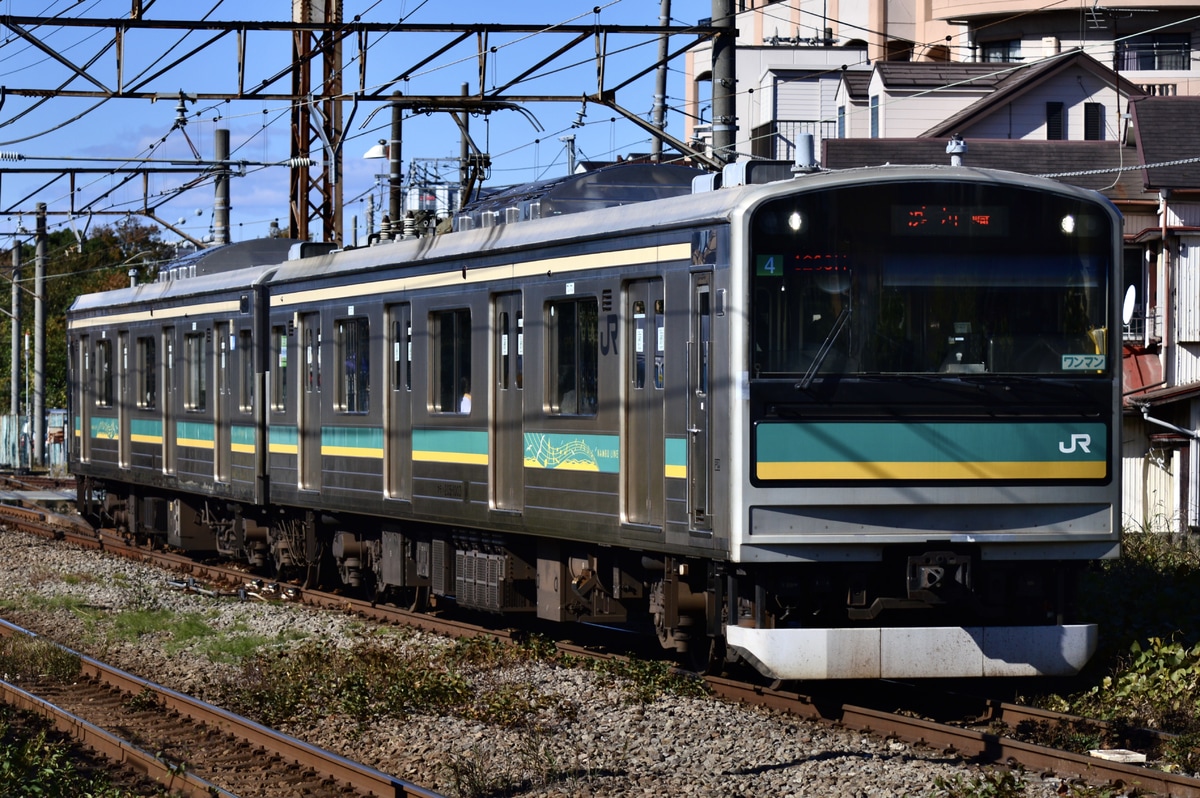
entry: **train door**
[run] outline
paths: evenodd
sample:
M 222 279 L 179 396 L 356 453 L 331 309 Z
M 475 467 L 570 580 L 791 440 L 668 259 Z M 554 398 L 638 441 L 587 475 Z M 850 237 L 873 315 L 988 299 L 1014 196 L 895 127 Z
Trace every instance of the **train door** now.
M 709 427 L 711 412 L 710 386 L 711 374 L 712 314 L 711 275 L 706 272 L 692 275 L 692 328 L 689 342 L 688 439 L 687 466 L 689 525 L 691 532 L 711 533 L 710 474 L 712 460 Z
M 91 461 L 91 438 L 92 434 L 91 421 L 94 403 L 91 340 L 90 336 L 82 336 L 79 340 L 78 351 L 76 388 L 77 394 L 79 419 L 77 423 L 77 432 L 79 436 L 79 460 L 85 463 Z
M 623 439 L 621 445 L 623 469 L 624 522 L 636 525 L 662 527 L 664 515 L 664 432 L 665 324 L 663 282 L 659 279 L 632 282 L 626 287 L 625 308 L 625 376 Z
M 174 417 L 177 395 L 176 390 L 174 349 L 175 337 L 175 327 L 167 327 L 163 329 L 161 350 L 162 364 L 161 372 L 163 382 L 161 392 L 162 424 L 163 470 L 165 474 L 174 474 L 176 469 L 176 454 L 177 438 Z
M 491 440 L 494 448 L 489 459 L 491 465 L 492 507 L 498 510 L 519 512 L 523 510 L 524 491 L 523 378 L 523 316 L 520 292 L 495 295 L 493 306 L 493 336 L 492 341 L 494 370 L 491 395 Z
M 385 408 L 385 478 L 386 494 L 389 499 L 412 500 L 412 354 L 412 324 L 410 304 L 404 303 L 388 308 L 389 361 L 390 371 L 388 398 Z
M 132 380 L 129 369 L 129 333 L 121 330 L 118 335 L 116 374 L 117 380 L 116 406 L 118 425 L 118 463 L 121 468 L 128 468 L 131 463 L 131 420 L 130 416 L 131 396 L 130 384 Z
M 298 416 L 299 431 L 298 438 L 299 475 L 300 489 L 315 491 L 321 488 L 321 334 L 319 312 L 300 315 L 300 332 L 303 354 L 300 400 Z
M 213 413 L 214 435 L 214 479 L 218 482 L 230 482 L 230 464 L 233 380 L 230 374 L 232 367 L 232 325 L 228 322 L 217 322 L 214 326 L 214 334 L 216 338 L 214 380 L 216 391 L 216 400 Z

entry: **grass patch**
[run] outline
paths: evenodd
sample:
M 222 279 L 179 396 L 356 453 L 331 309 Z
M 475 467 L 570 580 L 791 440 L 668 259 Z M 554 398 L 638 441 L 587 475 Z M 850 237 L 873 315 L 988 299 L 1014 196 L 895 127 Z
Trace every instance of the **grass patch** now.
M 136 798 L 147 795 L 168 796 L 167 791 L 157 790 L 153 793 L 129 790 L 115 785 L 106 773 L 89 772 L 80 766 L 79 755 L 68 742 L 55 735 L 41 719 L 27 722 L 19 727 L 13 724 L 11 712 L 6 708 L 0 714 L 0 798 L 14 796 L 87 796 L 91 798 Z
M 1121 559 L 1103 562 L 1086 575 L 1081 585 L 1079 605 L 1101 623 L 1101 647 L 1082 675 L 1085 686 L 1070 694 L 1035 696 L 1030 703 L 1112 723 L 1116 727 L 1101 740 L 1094 734 L 1080 734 L 1070 750 L 1081 751 L 1099 745 L 1134 747 L 1160 757 L 1169 769 L 1195 773 L 1200 765 L 1200 538 L 1143 528 L 1123 533 Z M 1130 744 L 1125 735 L 1134 734 L 1138 728 L 1160 729 L 1181 736 L 1157 753 L 1146 742 Z
M 15 635 L 0 638 L 0 671 L 8 681 L 49 677 L 65 681 L 77 677 L 81 668 L 80 658 L 47 641 L 22 635 Z

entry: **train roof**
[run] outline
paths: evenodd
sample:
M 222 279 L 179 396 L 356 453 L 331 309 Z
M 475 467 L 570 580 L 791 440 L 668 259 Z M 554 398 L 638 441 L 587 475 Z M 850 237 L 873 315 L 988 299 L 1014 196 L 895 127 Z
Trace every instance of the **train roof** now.
M 803 174 L 787 180 L 730 187 L 728 168 L 723 188 L 592 210 L 418 238 L 382 242 L 368 247 L 323 253 L 324 246 L 283 239 L 257 239 L 189 255 L 167 267 L 168 275 L 188 275 L 194 263 L 196 276 L 185 279 L 173 279 L 78 297 L 70 310 L 89 313 L 119 305 L 169 302 L 176 298 L 248 288 L 257 282 L 288 283 L 409 265 L 421 271 L 463 267 L 465 261 L 483 256 L 502 263 L 508 258 L 517 261 L 521 252 L 535 248 L 560 246 L 589 239 L 606 238 L 725 222 L 739 209 L 800 188 L 819 189 L 865 181 L 900 182 L 954 178 L 993 182 L 999 180 L 1104 201 L 1102 194 L 1025 174 L 945 165 L 923 166 L 882 166 Z M 763 170 L 762 174 L 775 175 L 779 170 Z
M 238 268 L 230 268 L 192 277 L 160 280 L 98 293 L 78 295 L 70 307 L 69 314 L 104 315 L 98 311 L 105 311 L 113 308 L 147 304 L 157 307 L 185 298 L 229 292 L 235 290 L 248 290 L 255 284 L 260 282 L 287 257 L 286 249 L 282 258 L 266 262 Z M 188 270 L 184 269 L 175 273 L 184 274 Z M 255 247 L 248 247 L 246 251 L 253 251 Z
M 470 204 L 454 217 L 454 230 L 466 230 L 501 223 L 530 220 L 690 194 L 694 179 L 704 174 L 701 170 L 676 164 L 637 163 L 633 164 L 616 164 L 601 169 L 566 175 L 506 188 Z
M 736 210 L 799 188 L 818 189 L 866 181 L 901 182 L 955 178 L 992 182 L 999 180 L 1110 203 L 1096 192 L 1024 174 L 946 165 L 884 166 L 803 174 L 788 180 L 718 188 L 714 190 L 582 212 L 425 237 L 382 242 L 372 246 L 290 261 L 280 267 L 270 279 L 273 284 L 410 264 L 425 271 L 436 261 L 450 261 L 457 270 L 465 260 L 492 255 L 498 260 L 535 247 L 552 247 L 592 238 L 609 238 L 727 221 Z
M 204 248 L 179 257 L 160 269 L 159 280 L 186 278 L 239 270 L 267 263 L 277 263 L 287 259 L 292 248 L 305 244 L 300 240 L 284 238 L 261 238 Z

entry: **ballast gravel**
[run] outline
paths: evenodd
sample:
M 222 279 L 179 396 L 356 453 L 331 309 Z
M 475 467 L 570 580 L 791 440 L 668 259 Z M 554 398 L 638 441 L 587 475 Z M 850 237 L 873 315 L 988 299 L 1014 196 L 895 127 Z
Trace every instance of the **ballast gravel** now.
M 986 772 L 954 755 L 714 699 L 663 695 L 646 702 L 631 699 L 631 691 L 591 671 L 527 662 L 475 677 L 532 687 L 544 712 L 536 732 L 450 716 L 415 713 L 401 719 L 374 720 L 366 724 L 336 714 L 276 725 L 291 735 L 448 796 L 518 795 L 530 798 L 678 796 L 786 798 L 804 796 L 940 796 L 952 794 L 944 787 L 958 784 L 962 794 L 994 794 L 977 788 Z M 122 612 L 158 608 L 183 617 L 202 617 L 218 635 L 247 635 L 348 648 L 364 639 L 364 620 L 283 602 L 257 602 L 185 592 L 171 586 L 178 577 L 148 566 L 15 532 L 0 531 L 0 616 L 103 661 L 176 690 L 218 704 L 244 672 L 239 664 L 210 661 L 200 640 L 180 650 L 163 634 L 145 634 L 132 641 L 106 632 L 106 624 Z M 371 638 L 400 648 L 444 646 L 444 641 L 418 631 L 376 631 Z M 1024 773 L 1025 796 L 1070 795 L 1070 788 L 1055 779 Z

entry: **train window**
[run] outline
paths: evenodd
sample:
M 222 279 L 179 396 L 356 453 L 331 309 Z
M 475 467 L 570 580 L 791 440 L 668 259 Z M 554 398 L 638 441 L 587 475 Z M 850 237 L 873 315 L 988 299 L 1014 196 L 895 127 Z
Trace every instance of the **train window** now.
M 243 329 L 238 332 L 238 346 L 241 368 L 241 382 L 239 398 L 239 407 L 242 412 L 252 412 L 255 378 L 254 360 L 252 353 L 252 335 L 250 329 Z
M 432 345 L 436 354 L 432 361 L 435 372 L 432 384 L 436 392 L 432 399 L 433 409 L 439 412 L 470 414 L 472 405 L 470 378 L 471 368 L 471 336 L 470 311 L 466 309 L 438 311 L 431 315 Z
M 598 369 L 598 305 L 594 298 L 548 303 L 546 310 L 548 377 L 545 383 L 550 394 L 546 399 L 550 413 L 566 415 L 595 415 L 597 404 L 596 390 Z
M 336 403 L 338 411 L 346 413 L 366 413 L 369 409 L 369 322 L 366 318 L 339 319 L 335 323 L 335 345 L 337 353 L 337 361 L 342 366 L 342 378 L 339 382 Z
M 114 394 L 112 362 L 112 341 L 103 339 L 96 342 L 96 356 L 95 371 L 97 383 L 96 405 L 102 407 L 112 407 Z
M 207 357 L 206 334 L 186 334 L 184 356 L 185 378 L 185 410 L 197 412 L 205 411 L 207 407 Z
M 137 406 L 146 409 L 152 409 L 156 408 L 157 368 L 156 341 L 151 337 L 142 337 L 137 340 L 138 373 L 137 378 Z
M 634 361 L 633 376 L 634 388 L 640 390 L 645 388 L 646 380 L 646 327 L 647 321 L 645 301 L 634 301 L 633 307 L 634 327 L 633 355 Z
M 288 353 L 287 348 L 288 342 L 287 329 L 284 325 L 272 327 L 272 350 L 275 361 L 275 366 L 271 381 L 272 407 L 273 411 L 282 412 L 286 410 L 287 402 L 287 371 Z
M 516 340 L 517 351 L 516 360 L 516 370 L 515 379 L 517 389 L 523 389 L 523 313 L 519 311 L 516 314 L 517 335 Z
M 510 323 L 510 314 L 506 312 L 498 313 L 497 333 L 499 340 L 496 349 L 496 372 L 497 384 L 500 389 L 504 390 L 509 388 L 511 379 L 509 359 L 508 357 L 511 338 Z
M 412 386 L 412 327 L 408 305 L 402 305 L 392 309 L 391 339 L 392 389 L 410 391 Z
M 665 325 L 664 300 L 658 298 L 654 305 L 654 330 L 655 334 L 654 351 L 654 388 L 662 391 L 664 384 L 665 360 Z
M 1056 374 L 1085 378 L 1100 375 L 1115 362 L 1108 341 L 1110 219 L 1090 203 L 1027 188 L 947 183 L 923 184 L 918 197 L 910 185 L 899 183 L 810 192 L 764 204 L 755 214 L 751 239 L 750 350 L 754 377 L 798 380 L 801 385 L 836 374 Z
M 310 327 L 306 327 L 304 332 L 305 338 L 305 364 L 306 370 L 305 393 L 321 392 L 321 335 L 319 329 L 315 331 Z

